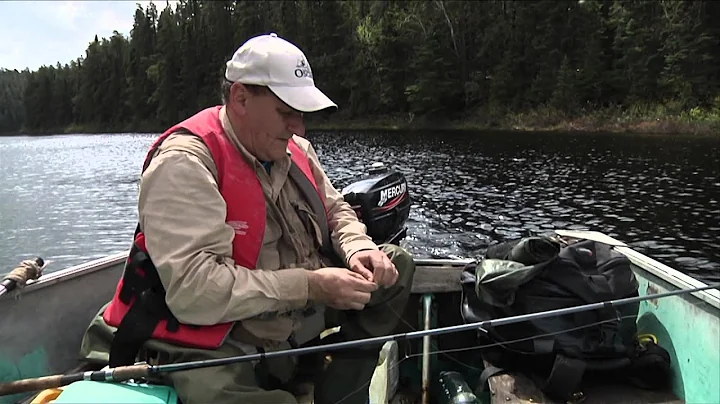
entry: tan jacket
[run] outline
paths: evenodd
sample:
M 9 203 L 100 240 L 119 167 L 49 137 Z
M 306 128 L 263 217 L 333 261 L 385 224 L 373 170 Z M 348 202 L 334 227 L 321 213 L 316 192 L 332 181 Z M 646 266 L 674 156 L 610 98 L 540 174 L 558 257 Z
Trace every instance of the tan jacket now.
M 306 270 L 326 266 L 317 251 L 320 235 L 315 222 L 306 226 L 297 211 L 306 212 L 314 220 L 312 210 L 288 176 L 290 157 L 274 163 L 270 173 L 238 142 L 223 107 L 219 113 L 226 134 L 255 169 L 266 197 L 267 217 L 265 234 L 257 269 L 249 270 L 236 264 L 231 258 L 234 229 L 225 223 L 226 206 L 217 186 L 217 170 L 209 151 L 198 137 L 186 134 L 174 134 L 164 141 L 141 178 L 139 198 L 139 224 L 146 237 L 146 245 L 166 290 L 166 302 L 180 322 L 201 325 L 207 325 L 241 320 L 244 328 L 262 340 L 285 341 L 301 324 L 301 317 L 291 312 L 308 306 L 308 281 Z M 366 234 L 366 228 L 332 185 L 321 167 L 313 147 L 306 139 L 295 136 L 295 140 L 308 155 L 319 189 L 325 193 L 330 229 L 335 248 L 345 261 L 358 250 L 378 248 Z M 267 311 L 281 313 L 269 319 L 256 318 Z M 235 340 L 241 331 L 236 326 L 233 332 Z

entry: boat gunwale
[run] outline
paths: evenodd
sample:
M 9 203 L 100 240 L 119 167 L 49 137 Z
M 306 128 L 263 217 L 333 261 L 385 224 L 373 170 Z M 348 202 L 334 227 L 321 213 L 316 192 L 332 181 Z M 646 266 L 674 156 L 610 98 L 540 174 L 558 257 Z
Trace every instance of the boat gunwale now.
M 55 284 L 61 282 L 67 281 L 77 277 L 105 269 L 108 269 L 122 263 L 127 258 L 128 252 L 124 252 L 112 254 L 96 259 L 90 260 L 80 264 L 43 274 L 39 279 L 28 281 L 25 287 L 19 291 L 16 290 L 0 297 L 0 301 L 12 298 L 15 293 L 25 294 L 33 292 Z
M 635 266 L 663 280 L 680 289 L 692 289 L 707 286 L 705 282 L 692 277 L 677 270 L 633 249 L 625 243 L 600 232 L 589 231 L 556 230 L 557 234 L 573 237 L 581 237 L 611 243 L 614 249 L 628 257 Z M 29 281 L 24 289 L 20 293 L 25 294 L 96 271 L 107 269 L 122 263 L 126 258 L 129 251 L 109 255 L 56 271 L 44 274 L 37 281 Z M 414 258 L 415 265 L 423 267 L 462 267 L 476 260 L 471 258 L 447 259 L 423 258 Z M 720 291 L 712 289 L 692 293 L 696 298 L 700 299 L 714 307 L 720 310 Z M 10 293 L 5 296 L 0 297 L 0 302 L 14 294 Z
M 592 239 L 597 241 L 609 243 L 617 251 L 628 257 L 633 264 L 639 268 L 665 281 L 679 289 L 686 290 L 699 288 L 708 286 L 708 284 L 660 262 L 632 248 L 627 244 L 610 236 L 601 232 L 593 231 L 583 231 L 563 230 L 559 229 L 553 231 L 562 236 Z M 701 291 L 689 293 L 701 300 L 720 310 L 720 290 L 714 289 L 709 289 Z
M 680 289 L 687 290 L 708 286 L 708 284 L 702 281 L 692 277 L 647 256 L 629 247 L 616 247 L 615 249 L 628 257 L 634 265 Z M 700 291 L 688 293 L 720 310 L 720 290 L 716 289 L 708 289 Z

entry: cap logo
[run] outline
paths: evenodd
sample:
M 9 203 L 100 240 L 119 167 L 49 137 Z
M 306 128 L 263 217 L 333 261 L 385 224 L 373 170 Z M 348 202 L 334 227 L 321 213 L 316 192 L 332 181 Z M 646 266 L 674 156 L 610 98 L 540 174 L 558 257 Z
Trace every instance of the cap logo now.
M 312 72 L 309 66 L 304 58 L 299 58 L 296 64 L 296 68 L 294 72 L 295 76 L 299 78 L 307 77 L 312 79 L 313 77 Z

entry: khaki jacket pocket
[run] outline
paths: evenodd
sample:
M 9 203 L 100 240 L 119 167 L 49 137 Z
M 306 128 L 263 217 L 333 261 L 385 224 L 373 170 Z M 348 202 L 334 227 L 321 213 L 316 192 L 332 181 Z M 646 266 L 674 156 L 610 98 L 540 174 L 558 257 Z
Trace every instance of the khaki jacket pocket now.
M 312 248 L 316 250 L 319 249 L 322 243 L 322 236 L 319 224 L 318 223 L 317 215 L 312 211 L 308 204 L 300 202 L 291 202 L 299 218 L 307 232 L 312 243 L 311 249 Z

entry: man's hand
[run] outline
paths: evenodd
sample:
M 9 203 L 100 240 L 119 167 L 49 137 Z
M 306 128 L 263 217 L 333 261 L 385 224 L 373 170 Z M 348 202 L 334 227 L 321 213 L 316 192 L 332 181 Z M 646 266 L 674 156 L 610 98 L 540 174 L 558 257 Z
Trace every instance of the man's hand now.
M 368 280 L 386 288 L 395 284 L 398 279 L 399 274 L 396 268 L 389 258 L 384 252 L 377 250 L 362 250 L 350 256 L 349 265 L 352 271 L 361 275 Z
M 327 267 L 308 272 L 309 288 L 309 299 L 321 302 L 335 309 L 344 310 L 352 309 L 357 310 L 362 310 L 371 298 L 371 293 L 378 289 L 378 285 L 365 279 L 360 275 L 350 271 L 346 268 Z

